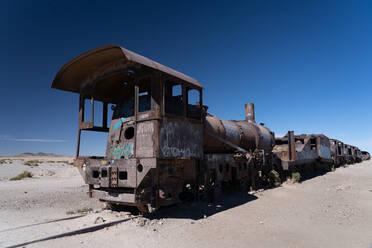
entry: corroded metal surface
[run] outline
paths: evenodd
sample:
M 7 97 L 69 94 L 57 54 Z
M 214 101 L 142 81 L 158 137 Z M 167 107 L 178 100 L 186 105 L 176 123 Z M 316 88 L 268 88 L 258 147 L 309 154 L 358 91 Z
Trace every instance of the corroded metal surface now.
M 273 150 L 274 153 L 281 162 L 284 170 L 290 170 L 299 165 L 314 164 L 319 162 L 327 164 L 331 164 L 332 162 L 330 142 L 328 138 L 324 135 L 320 134 L 311 134 L 293 135 L 293 131 L 289 131 L 287 135 L 281 138 L 276 138 L 276 145 Z
M 196 158 L 201 159 L 203 155 L 203 128 L 201 124 L 197 125 L 185 120 L 173 119 L 163 119 L 163 120 L 160 126 L 159 136 L 160 156 L 162 158 Z
M 219 137 L 230 142 L 236 146 L 244 149 L 248 151 L 252 151 L 256 149 L 261 149 L 267 151 L 271 151 L 275 143 L 274 134 L 267 128 L 262 125 L 257 124 L 253 121 L 243 121 L 223 120 L 211 115 L 207 115 L 205 121 L 205 127 L 207 131 L 204 138 L 204 148 L 208 153 L 213 152 L 224 152 L 233 151 L 237 149 L 234 147 L 230 147 L 224 143 L 220 142 L 215 136 Z

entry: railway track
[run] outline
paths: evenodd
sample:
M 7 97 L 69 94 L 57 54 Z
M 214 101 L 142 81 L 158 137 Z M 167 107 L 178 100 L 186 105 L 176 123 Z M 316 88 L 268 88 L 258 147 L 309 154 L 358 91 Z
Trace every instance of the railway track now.
M 5 248 L 23 247 L 27 245 L 33 244 L 45 241 L 81 234 L 97 231 L 102 229 L 108 227 L 124 222 L 140 217 L 138 216 L 132 216 L 130 217 L 122 218 L 117 220 L 109 221 L 104 223 L 87 226 L 82 228 L 78 228 L 71 231 L 63 232 L 46 236 L 31 240 L 20 243 L 5 246 Z M 66 218 L 55 219 L 50 221 L 26 225 L 8 229 L 0 230 L 0 233 L 10 232 L 15 231 L 20 229 L 29 228 L 46 224 L 64 221 L 68 221 L 86 216 L 85 214 Z

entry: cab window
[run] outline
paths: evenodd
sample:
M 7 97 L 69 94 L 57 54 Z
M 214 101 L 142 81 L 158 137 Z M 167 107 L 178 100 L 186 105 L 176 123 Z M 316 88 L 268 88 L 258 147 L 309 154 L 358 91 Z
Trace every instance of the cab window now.
M 166 83 L 165 86 L 165 112 L 169 114 L 181 116 L 183 115 L 183 103 L 182 86 L 181 84 L 173 83 Z
M 152 110 L 151 109 L 151 79 L 149 78 L 145 78 L 147 79 L 140 80 L 139 83 L 138 105 L 138 112 L 143 112 Z
M 187 100 L 188 100 L 187 107 L 187 116 L 190 118 L 199 120 L 201 117 L 200 98 L 200 91 L 195 89 L 189 89 L 187 92 L 188 95 Z
M 135 107 L 135 93 L 134 84 L 133 84 L 129 82 L 123 82 L 122 92 L 123 92 L 122 96 L 121 101 L 117 103 L 115 107 L 113 107 L 114 112 L 113 115 L 113 119 L 122 118 L 122 117 L 126 118 L 129 117 L 134 116 Z

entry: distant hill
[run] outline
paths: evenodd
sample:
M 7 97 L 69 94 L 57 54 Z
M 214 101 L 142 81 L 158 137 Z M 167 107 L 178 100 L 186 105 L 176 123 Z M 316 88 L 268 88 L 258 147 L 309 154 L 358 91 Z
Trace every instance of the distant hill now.
M 24 157 L 27 156 L 60 156 L 62 155 L 57 155 L 53 153 L 46 153 L 40 152 L 36 153 L 24 152 L 26 153 L 22 153 L 16 156 Z

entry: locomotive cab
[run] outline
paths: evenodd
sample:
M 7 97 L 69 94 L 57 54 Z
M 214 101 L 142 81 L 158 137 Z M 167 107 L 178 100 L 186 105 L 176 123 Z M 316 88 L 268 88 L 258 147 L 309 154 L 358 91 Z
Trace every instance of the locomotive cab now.
M 203 155 L 202 87 L 198 81 L 174 70 L 118 46 L 106 46 L 85 53 L 69 62 L 59 70 L 51 87 L 80 94 L 77 149 L 74 164 L 78 169 L 89 188 L 89 195 L 112 204 L 121 204 L 137 206 L 141 211 L 150 212 L 162 206 L 173 204 L 180 201 L 185 191 L 191 188 L 195 189 L 197 170 Z M 106 151 L 105 156 L 80 156 L 80 139 L 82 131 L 108 132 Z M 102 125 L 96 126 L 94 121 L 95 117 L 94 102 L 102 102 Z M 86 100 L 91 100 L 91 113 L 90 120 L 85 120 Z M 111 106 L 112 116 L 109 116 L 109 106 Z M 107 124 L 109 117 L 111 121 Z

